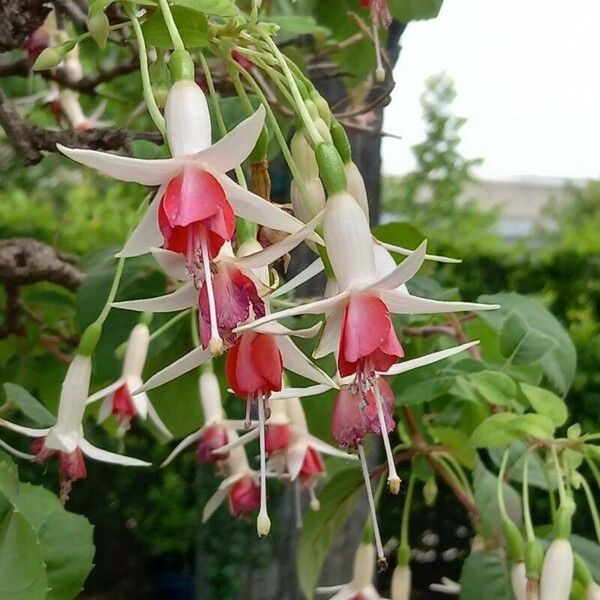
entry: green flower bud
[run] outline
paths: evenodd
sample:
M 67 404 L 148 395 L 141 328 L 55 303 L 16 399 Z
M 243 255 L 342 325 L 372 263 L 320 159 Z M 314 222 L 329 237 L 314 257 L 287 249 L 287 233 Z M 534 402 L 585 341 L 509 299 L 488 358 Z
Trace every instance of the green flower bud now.
M 87 27 L 92 37 L 100 48 L 104 49 L 106 46 L 106 42 L 108 37 L 110 24 L 105 12 L 101 12 L 89 17 L 86 22 Z
M 556 512 L 554 526 L 555 539 L 567 539 L 571 532 L 571 526 L 573 510 L 572 506 L 565 505 L 558 508 Z
M 195 67 L 190 53 L 186 50 L 175 50 L 171 56 L 169 63 L 169 67 L 173 81 L 186 80 L 195 80 Z
M 313 121 L 316 121 L 319 117 L 319 115 L 317 107 L 313 101 L 309 99 L 305 100 L 305 105 Z
M 323 119 L 328 126 L 331 124 L 332 116 L 330 108 L 327 102 L 316 89 L 310 91 L 309 96 L 316 106 L 320 117 Z
M 92 355 L 100 337 L 103 328 L 98 323 L 94 322 L 86 328 L 82 335 L 77 353 L 82 356 L 90 356 Z
M 544 558 L 544 548 L 542 544 L 539 540 L 535 539 L 532 541 L 527 543 L 525 550 L 525 561 L 527 576 L 529 578 L 533 578 L 538 579 L 540 575 Z
M 39 55 L 31 68 L 35 71 L 44 71 L 58 66 L 70 49 L 63 45 L 45 48 Z
M 518 562 L 524 560 L 525 551 L 523 538 L 519 529 L 513 521 L 509 519 L 502 519 L 502 529 L 506 542 L 508 554 L 512 562 Z
M 340 193 L 345 191 L 347 187 L 347 182 L 344 167 L 340 156 L 335 147 L 332 143 L 323 142 L 318 145 L 315 152 L 317 163 L 319 167 L 319 175 L 329 196 Z
M 345 165 L 352 160 L 350 143 L 348 137 L 344 128 L 337 120 L 333 120 L 330 127 L 330 131 L 333 142 Z
M 435 503 L 437 498 L 438 493 L 438 489 L 435 477 L 432 476 L 427 479 L 423 487 L 423 495 L 425 503 L 428 507 L 432 507 Z

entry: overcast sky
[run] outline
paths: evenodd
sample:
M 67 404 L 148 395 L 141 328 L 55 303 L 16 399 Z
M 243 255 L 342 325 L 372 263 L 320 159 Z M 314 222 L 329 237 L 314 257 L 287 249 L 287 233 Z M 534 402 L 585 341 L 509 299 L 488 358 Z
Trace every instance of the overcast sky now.
M 455 81 L 458 94 L 453 113 L 469 118 L 464 129 L 462 151 L 468 157 L 483 157 L 485 162 L 478 172 L 479 177 L 499 179 L 526 177 L 600 177 L 600 0 L 445 0 L 439 18 L 410 24 L 402 39 L 402 51 L 394 73 L 397 84 L 385 117 L 384 130 L 403 136 L 402 140 L 385 139 L 383 147 L 384 172 L 389 173 L 404 173 L 413 166 L 410 146 L 424 138 L 419 99 L 427 76 L 444 71 Z

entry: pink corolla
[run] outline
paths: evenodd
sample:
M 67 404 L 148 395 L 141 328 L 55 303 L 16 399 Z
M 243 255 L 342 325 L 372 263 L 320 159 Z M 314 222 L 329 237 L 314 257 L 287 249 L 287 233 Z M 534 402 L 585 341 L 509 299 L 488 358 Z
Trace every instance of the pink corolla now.
M 137 417 L 143 420 L 148 419 L 166 439 L 170 439 L 172 435 L 161 419 L 145 392 L 134 395 L 132 393 L 143 385 L 142 374 L 147 355 L 150 338 L 150 333 L 147 324 L 139 323 L 133 329 L 129 337 L 121 375 L 116 381 L 92 394 L 87 401 L 88 405 L 102 399 L 97 421 L 102 422 L 112 414 L 119 425 L 118 434 L 123 435 L 128 431 L 132 418 Z
M 302 223 L 281 209 L 235 183 L 225 173 L 239 166 L 247 158 L 254 147 L 263 127 L 265 111 L 263 106 L 217 142 L 211 145 L 211 123 L 206 98 L 201 88 L 191 80 L 180 80 L 172 86 L 167 96 L 165 106 L 166 135 L 173 158 L 149 160 L 127 157 L 85 149 L 73 149 L 58 144 L 59 150 L 75 161 L 120 180 L 160 187 L 153 202 L 121 252 L 120 256 L 134 256 L 148 252 L 150 248 L 163 246 L 181 253 L 186 258 L 189 270 L 194 272 L 207 267 L 207 261 L 214 257 L 224 242 L 232 239 L 235 215 L 277 230 L 292 233 L 302 228 Z
M 0 419 L 0 426 L 36 439 L 32 447 L 34 455 L 28 455 L 13 449 L 5 443 L 3 447 L 21 458 L 26 458 L 42 464 L 52 456 L 58 456 L 61 481 L 60 495 L 63 500 L 67 500 L 73 481 L 87 477 L 83 455 L 99 461 L 130 466 L 150 466 L 147 462 L 106 451 L 96 447 L 85 439 L 82 424 L 89 388 L 91 372 L 91 360 L 89 356 L 76 355 L 69 367 L 62 385 L 56 423 L 48 428 L 31 428 Z

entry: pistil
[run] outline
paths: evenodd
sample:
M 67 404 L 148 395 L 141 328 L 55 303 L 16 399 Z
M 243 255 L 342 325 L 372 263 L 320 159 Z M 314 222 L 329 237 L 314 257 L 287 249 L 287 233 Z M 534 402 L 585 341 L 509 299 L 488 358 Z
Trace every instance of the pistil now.
M 202 263 L 203 263 L 205 283 L 207 287 L 207 292 L 208 298 L 211 336 L 208 347 L 213 356 L 217 356 L 223 353 L 223 341 L 219 335 L 216 308 L 212 278 L 212 273 L 210 267 L 210 258 L 206 236 L 202 234 L 200 239 L 201 245 Z
M 257 532 L 260 537 L 268 534 L 271 526 L 271 522 L 267 512 L 266 485 L 266 459 L 265 436 L 265 406 L 266 398 L 262 394 L 258 399 L 258 406 L 260 450 L 260 509 L 257 518 Z

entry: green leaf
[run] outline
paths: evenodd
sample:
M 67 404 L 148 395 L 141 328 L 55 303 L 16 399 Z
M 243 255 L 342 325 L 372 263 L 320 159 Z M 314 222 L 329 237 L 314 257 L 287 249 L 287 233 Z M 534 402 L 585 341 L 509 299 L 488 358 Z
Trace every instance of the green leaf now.
M 181 6 L 173 6 L 172 11 L 173 17 L 187 49 L 200 48 L 206 46 L 208 42 L 208 26 L 206 18 L 201 14 L 194 10 Z M 148 45 L 156 46 L 160 48 L 173 48 L 172 42 L 166 25 L 163 16 L 161 12 L 157 12 L 142 23 L 142 29 Z
M 46 600 L 48 585 L 44 563 L 35 530 L 23 515 L 16 510 L 9 510 L 4 516 L 0 525 L 0 597 L 4 600 Z
M 459 596 L 460 600 L 480 600 L 484 599 L 503 600 L 513 600 L 507 565 L 500 555 L 498 551 L 477 551 L 470 554 L 464 564 L 460 580 L 461 590 Z
M 468 439 L 464 432 L 454 428 L 448 427 L 432 427 L 428 430 L 432 437 L 451 450 L 454 457 L 461 463 L 469 469 L 473 469 L 477 455 L 475 450 L 468 445 Z
M 600 581 L 600 545 L 592 541 L 575 534 L 572 534 L 569 539 L 575 552 L 581 556 L 586 562 L 591 572 L 592 576 L 595 581 Z
M 517 436 L 517 431 L 512 427 L 514 420 L 519 417 L 511 413 L 498 413 L 488 417 L 481 422 L 472 433 L 469 443 L 472 447 L 488 447 L 503 446 L 512 442 Z
M 405 23 L 412 20 L 418 20 L 431 19 L 437 17 L 442 6 L 443 0 L 390 0 L 390 11 L 393 17 Z
M 468 378 L 483 400 L 493 405 L 507 406 L 515 399 L 518 391 L 516 383 L 509 377 L 500 372 L 485 370 L 479 372 L 470 374 Z
M 296 35 L 312 34 L 319 30 L 326 32 L 325 28 L 318 25 L 314 17 L 307 15 L 268 15 L 268 21 L 274 23 L 280 27 L 281 31 Z
M 502 293 L 494 295 L 483 295 L 478 298 L 479 302 L 496 303 L 501 304 L 501 309 L 494 311 L 485 311 L 478 313 L 479 317 L 494 327 L 497 331 L 501 330 L 503 322 L 512 311 L 518 312 L 530 329 L 550 337 L 555 343 L 552 349 L 541 358 L 540 362 L 545 374 L 558 393 L 564 395 L 574 380 L 576 365 L 576 353 L 575 348 L 567 332 L 557 319 L 541 304 L 535 300 L 515 293 Z
M 512 428 L 517 432 L 527 436 L 542 439 L 552 438 L 555 428 L 551 419 L 543 415 L 537 414 L 524 414 L 518 416 L 511 424 Z
M 310 512 L 306 515 L 299 538 L 297 553 L 297 570 L 300 587 L 307 598 L 312 598 L 315 587 L 324 561 L 328 551 L 338 535 L 347 519 L 350 517 L 363 490 L 363 480 L 361 470 L 357 468 L 343 470 L 332 478 L 325 486 L 319 495 L 320 505 L 320 510 Z
M 171 4 L 187 8 L 205 14 L 224 17 L 229 17 L 239 15 L 240 11 L 232 0 L 171 0 Z
M 404 406 L 415 405 L 430 401 L 443 395 L 451 388 L 455 380 L 455 377 L 442 377 L 430 379 L 416 384 L 409 387 L 405 387 L 402 377 L 397 377 L 394 381 L 393 389 L 396 396 L 395 400 L 396 406 Z
M 25 389 L 17 385 L 10 383 L 4 383 L 4 388 L 7 402 L 15 404 L 23 414 L 31 419 L 37 424 L 43 427 L 51 426 L 55 424 L 56 418 L 34 397 Z
M 375 226 L 373 229 L 373 235 L 379 240 L 383 242 L 401 246 L 411 250 L 415 250 L 426 237 L 421 231 L 408 222 L 392 222 Z
M 515 364 L 529 364 L 538 361 L 551 350 L 553 349 L 557 342 L 549 336 L 530 327 L 525 320 L 515 311 L 511 311 L 504 321 L 500 330 L 500 337 L 499 339 L 501 354 Z
M 521 383 L 519 387 L 533 408 L 538 414 L 546 416 L 552 421 L 554 425 L 558 427 L 564 424 L 568 417 L 568 411 L 566 405 L 562 399 L 552 392 L 536 386 L 530 385 L 526 383 Z

